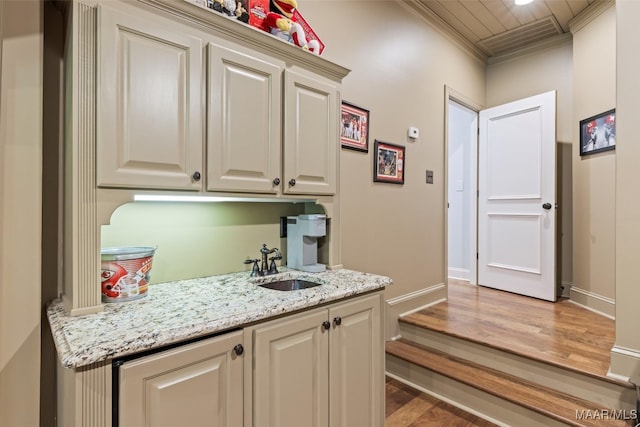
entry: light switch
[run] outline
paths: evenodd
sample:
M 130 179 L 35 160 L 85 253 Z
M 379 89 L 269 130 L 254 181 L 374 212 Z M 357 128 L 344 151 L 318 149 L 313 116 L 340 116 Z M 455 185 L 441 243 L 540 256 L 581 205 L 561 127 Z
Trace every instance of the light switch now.
M 456 191 L 458 192 L 462 192 L 464 191 L 464 187 L 463 180 L 456 180 Z
M 428 184 L 432 184 L 434 183 L 433 178 L 433 174 L 434 174 L 432 170 L 426 170 L 426 183 Z

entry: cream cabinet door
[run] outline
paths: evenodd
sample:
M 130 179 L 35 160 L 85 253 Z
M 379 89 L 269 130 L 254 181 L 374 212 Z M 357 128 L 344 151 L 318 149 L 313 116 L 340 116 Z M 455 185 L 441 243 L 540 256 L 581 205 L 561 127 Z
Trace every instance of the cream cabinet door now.
M 284 159 L 283 190 L 289 194 L 335 194 L 337 177 L 337 160 L 339 139 L 338 128 L 338 98 L 336 86 L 326 81 L 314 78 L 310 75 L 286 69 L 285 74 Z
M 330 389 L 331 427 L 373 426 L 384 427 L 384 356 L 381 308 L 381 294 L 376 294 L 329 307 L 329 318 L 332 324 L 330 336 Z
M 269 193 L 279 193 L 281 178 L 281 125 L 282 73 L 283 65 L 264 57 L 260 58 L 214 43 L 208 43 L 209 61 L 208 120 L 207 189 L 212 190 Z
M 97 182 L 100 186 L 200 190 L 203 156 L 204 75 L 202 57 L 202 40 L 189 34 L 189 28 L 169 19 L 135 9 L 129 11 L 124 4 L 117 8 L 100 4 L 98 14 L 98 80 L 97 143 Z M 88 106 L 78 106 L 80 116 L 92 113 Z
M 243 426 L 243 359 L 242 352 L 234 350 L 235 346 L 243 344 L 243 334 L 241 330 L 124 363 L 120 368 L 119 409 L 119 425 L 124 426 L 149 427 L 202 426 L 223 427 Z
M 327 321 L 327 310 L 323 309 L 267 323 L 256 328 L 253 332 L 254 369 L 253 376 L 253 427 L 327 427 L 329 414 L 328 391 L 328 340 L 329 330 L 323 328 L 323 323 Z

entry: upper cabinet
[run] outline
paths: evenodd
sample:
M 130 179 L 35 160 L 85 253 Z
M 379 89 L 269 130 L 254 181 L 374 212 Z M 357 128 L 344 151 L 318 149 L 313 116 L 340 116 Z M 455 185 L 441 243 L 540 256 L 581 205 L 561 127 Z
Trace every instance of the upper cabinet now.
M 233 48 L 214 43 L 208 43 L 209 67 L 208 114 L 207 189 L 213 191 L 232 191 L 270 193 L 276 194 L 280 190 L 282 139 L 281 124 L 283 63 L 238 47 Z
M 101 186 L 198 190 L 202 188 L 203 118 L 204 83 L 202 78 L 203 62 L 203 41 L 198 37 L 192 36 L 188 27 L 161 16 L 133 15 L 102 4 L 99 9 L 98 62 L 97 183 Z
M 153 13 L 129 13 L 115 5 L 99 7 L 98 74 L 97 184 L 103 187 L 123 187 L 168 190 L 198 190 L 279 195 L 334 195 L 336 190 L 339 135 L 338 131 L 339 83 L 316 72 L 299 67 L 253 47 L 231 42 L 218 34 L 203 32 L 181 22 Z
M 337 172 L 337 160 L 339 142 L 338 131 L 338 98 L 336 86 L 314 75 L 288 69 L 285 73 L 284 160 L 283 174 L 284 180 L 284 192 L 290 194 L 334 194 L 336 190 Z

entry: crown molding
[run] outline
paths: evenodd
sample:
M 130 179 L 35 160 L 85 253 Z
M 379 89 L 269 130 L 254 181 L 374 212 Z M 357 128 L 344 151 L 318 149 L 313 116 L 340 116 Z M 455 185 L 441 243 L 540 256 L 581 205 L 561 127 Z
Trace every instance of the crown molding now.
M 465 38 L 456 30 L 448 24 L 446 22 L 418 0 L 397 0 L 400 5 L 413 12 L 429 24 L 433 28 L 446 38 L 452 42 L 475 59 L 486 65 L 488 55 Z
M 519 59 L 526 56 L 532 55 L 567 44 L 571 44 L 573 39 L 572 33 L 566 33 L 561 35 L 550 37 L 541 41 L 523 48 L 519 48 L 515 50 L 488 58 L 487 63 L 489 65 L 506 62 L 515 59 Z
M 573 34 L 583 28 L 599 16 L 605 11 L 611 7 L 615 5 L 615 0 L 596 0 L 596 1 L 583 10 L 580 14 L 571 20 L 568 25 L 571 33 Z

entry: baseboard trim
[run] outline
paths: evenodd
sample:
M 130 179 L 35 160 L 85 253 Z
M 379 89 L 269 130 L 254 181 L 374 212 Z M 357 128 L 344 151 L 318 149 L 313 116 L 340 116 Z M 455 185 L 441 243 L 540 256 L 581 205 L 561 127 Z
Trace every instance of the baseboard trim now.
M 575 303 L 589 310 L 609 318 L 611 319 L 615 319 L 615 300 L 571 285 L 570 294 L 570 298 L 571 302 Z
M 450 278 L 469 281 L 469 275 L 470 273 L 468 269 L 463 269 L 451 267 L 449 267 L 448 270 L 448 277 Z
M 637 350 L 614 345 L 611 351 L 611 362 L 607 376 L 618 379 L 630 382 L 634 384 L 640 384 L 640 373 L 638 367 L 640 363 L 640 350 Z
M 426 308 L 432 305 L 446 300 L 447 296 L 447 289 L 445 283 L 441 283 L 406 294 L 392 298 L 387 300 L 385 339 L 389 340 L 393 337 L 399 336 L 398 318 Z

